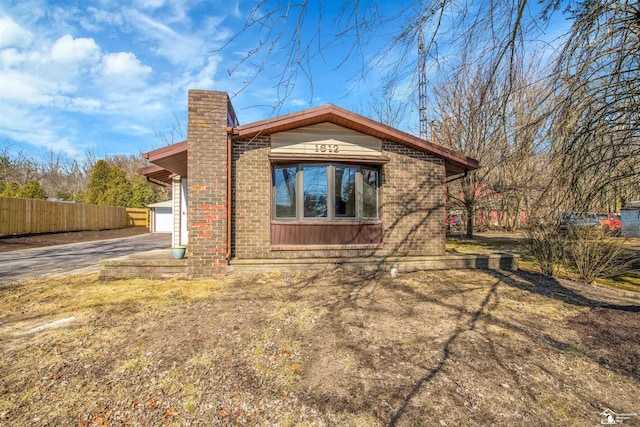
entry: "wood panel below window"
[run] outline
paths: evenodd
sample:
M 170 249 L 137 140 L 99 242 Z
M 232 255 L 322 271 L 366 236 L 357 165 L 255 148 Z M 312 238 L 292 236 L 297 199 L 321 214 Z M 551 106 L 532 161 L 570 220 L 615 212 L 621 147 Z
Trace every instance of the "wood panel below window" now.
M 383 226 L 381 222 L 369 223 L 343 223 L 331 222 L 303 223 L 298 222 L 294 223 L 271 223 L 271 245 L 279 247 L 292 246 L 316 246 L 329 245 L 333 246 L 340 245 L 350 246 L 355 245 L 376 245 L 382 243 L 383 231 Z

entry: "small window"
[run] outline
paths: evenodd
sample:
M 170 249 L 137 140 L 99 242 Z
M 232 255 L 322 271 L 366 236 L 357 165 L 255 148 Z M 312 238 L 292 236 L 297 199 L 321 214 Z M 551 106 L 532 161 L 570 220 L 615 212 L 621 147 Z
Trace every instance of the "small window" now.
M 280 220 L 370 220 L 379 218 L 379 168 L 339 164 L 296 164 L 298 165 L 274 166 L 273 171 L 273 178 L 274 218 Z M 295 197 L 299 193 L 303 197 Z
M 356 218 L 356 180 L 357 168 L 346 166 L 335 166 L 335 193 L 335 217 L 352 218 Z
M 275 205 L 275 214 L 276 218 L 296 218 L 296 178 L 297 168 L 294 166 L 288 166 L 284 167 L 274 167 Z
M 327 166 L 303 166 L 304 209 L 304 218 L 323 218 L 327 217 L 328 209 L 328 197 Z
M 363 197 L 362 195 L 363 203 L 363 218 L 378 218 L 378 188 L 379 186 L 378 171 L 370 169 L 363 168 L 362 172 L 363 182 Z

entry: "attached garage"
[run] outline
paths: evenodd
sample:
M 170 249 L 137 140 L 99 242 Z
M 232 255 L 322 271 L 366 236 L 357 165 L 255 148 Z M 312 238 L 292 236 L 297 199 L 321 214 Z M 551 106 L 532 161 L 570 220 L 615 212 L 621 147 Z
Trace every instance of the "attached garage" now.
M 173 230 L 173 223 L 172 200 L 161 202 L 148 205 L 151 211 L 150 214 L 150 231 L 156 233 L 171 233 Z

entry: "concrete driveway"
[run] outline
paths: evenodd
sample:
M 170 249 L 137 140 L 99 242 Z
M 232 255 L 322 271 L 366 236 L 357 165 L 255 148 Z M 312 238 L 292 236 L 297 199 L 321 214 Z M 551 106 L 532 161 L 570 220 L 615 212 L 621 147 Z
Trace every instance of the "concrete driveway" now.
M 159 249 L 169 248 L 171 244 L 171 235 L 163 233 L 153 233 L 123 238 L 88 242 L 12 251 L 0 253 L 0 285 L 36 277 L 61 274 L 99 272 L 99 260 L 112 258 Z

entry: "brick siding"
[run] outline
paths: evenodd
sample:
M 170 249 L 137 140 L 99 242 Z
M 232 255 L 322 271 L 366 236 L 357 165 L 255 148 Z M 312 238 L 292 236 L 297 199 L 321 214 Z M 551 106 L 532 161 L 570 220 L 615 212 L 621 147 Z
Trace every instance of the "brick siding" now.
M 445 255 L 445 234 L 444 183 L 445 175 L 444 160 L 393 142 L 385 141 L 383 145 L 383 152 L 391 158 L 390 162 L 383 167 L 382 180 L 382 199 L 381 209 L 384 227 L 384 255 L 391 256 Z
M 382 248 L 373 249 L 325 249 L 320 246 L 310 246 L 309 250 L 271 251 L 270 243 L 271 201 L 271 165 L 268 158 L 270 143 L 268 135 L 250 140 L 239 140 L 233 142 L 233 220 L 232 224 L 233 256 L 239 259 L 262 259 L 324 257 L 409 256 L 441 255 L 445 254 L 444 161 L 440 158 L 423 153 L 393 142 L 385 141 L 383 145 L 384 154 L 392 160 L 382 167 L 380 198 L 384 235 Z
M 272 213 L 271 190 L 270 136 L 260 136 L 251 139 L 234 141 L 232 145 L 232 235 L 231 256 L 240 259 L 268 259 L 318 257 L 409 256 L 443 255 L 445 251 L 444 216 L 444 161 L 440 158 L 423 153 L 394 142 L 383 141 L 383 154 L 391 160 L 381 168 L 380 211 L 383 224 L 383 244 L 379 246 L 368 246 L 362 249 L 313 246 L 306 250 L 271 250 L 270 227 Z M 188 149 L 188 221 L 189 243 L 187 266 L 188 277 L 193 278 L 221 275 L 227 271 L 227 152 L 227 130 L 229 111 L 229 100 L 226 93 L 194 90 L 189 92 Z
M 271 175 L 270 162 L 268 158 L 270 147 L 270 137 L 264 136 L 246 140 L 233 141 L 232 180 L 235 184 L 233 188 L 232 217 L 232 226 L 233 256 L 241 258 L 269 258 L 270 249 L 271 193 Z
M 190 90 L 188 97 L 188 162 L 189 174 L 187 195 L 189 244 L 188 257 L 188 276 L 194 278 L 221 275 L 226 272 L 227 263 L 225 258 L 227 247 L 227 141 L 228 94 L 221 92 Z

